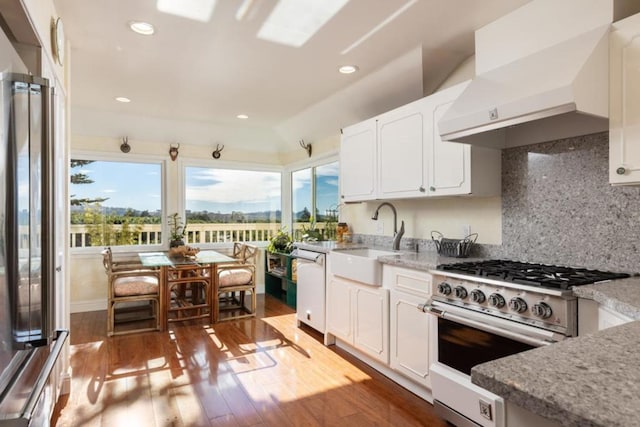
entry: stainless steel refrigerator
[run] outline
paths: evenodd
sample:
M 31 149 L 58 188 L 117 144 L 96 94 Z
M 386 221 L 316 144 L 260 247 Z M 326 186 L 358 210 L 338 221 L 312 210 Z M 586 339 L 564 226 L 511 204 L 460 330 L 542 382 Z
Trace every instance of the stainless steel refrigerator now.
M 0 76 L 0 118 L 0 426 L 48 425 L 52 398 L 49 376 L 68 334 L 67 330 L 55 332 L 53 328 L 54 292 L 53 207 L 51 124 L 50 90 L 47 80 L 14 72 L 23 68 L 13 53 L 0 57 L 2 72 Z M 4 38 L 0 43 L 4 53 L 7 47 Z

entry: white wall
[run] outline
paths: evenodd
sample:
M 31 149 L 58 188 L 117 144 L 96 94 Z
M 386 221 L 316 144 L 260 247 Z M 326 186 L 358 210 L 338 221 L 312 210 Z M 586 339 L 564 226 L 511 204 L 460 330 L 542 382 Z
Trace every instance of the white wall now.
M 469 225 L 471 233 L 479 233 L 477 243 L 501 245 L 501 230 L 502 226 L 501 209 L 501 197 L 478 198 L 470 197 L 450 197 L 452 198 L 433 199 L 427 198 L 408 200 L 395 200 L 389 201 L 396 207 L 398 219 L 398 228 L 401 220 L 405 221 L 405 237 L 421 239 L 430 239 L 432 230 L 438 231 L 449 238 L 460 238 L 465 237 L 465 227 Z M 354 234 L 381 235 L 391 236 L 393 232 L 393 216 L 391 210 L 386 208 L 380 209 L 378 221 L 370 220 L 377 206 L 383 201 L 376 201 L 357 204 L 344 205 L 341 209 L 341 219 L 349 224 Z M 383 227 L 383 233 L 377 230 L 381 223 Z

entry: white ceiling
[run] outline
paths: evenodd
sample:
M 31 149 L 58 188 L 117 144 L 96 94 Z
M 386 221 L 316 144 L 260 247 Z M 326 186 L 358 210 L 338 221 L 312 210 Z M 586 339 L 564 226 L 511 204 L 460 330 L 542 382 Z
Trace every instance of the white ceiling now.
M 424 88 L 431 91 L 464 59 L 473 53 L 475 30 L 529 1 L 523 0 L 351 0 L 303 46 L 296 48 L 265 41 L 255 37 L 278 0 L 218 0 L 210 22 L 200 22 L 158 12 L 155 0 L 53 0 L 63 21 L 66 34 L 71 46 L 71 105 L 76 113 L 72 117 L 72 130 L 91 131 L 73 123 L 74 117 L 78 118 L 89 112 L 107 117 L 139 117 L 151 122 L 188 122 L 217 129 L 249 130 L 250 137 L 242 140 L 248 149 L 269 143 L 269 151 L 290 151 L 298 142 L 284 140 L 276 131 L 279 125 L 337 92 L 346 88 L 409 51 L 422 47 Z M 128 28 L 127 21 L 142 20 L 152 23 L 158 29 L 154 36 L 138 36 Z M 403 7 L 404 12 L 347 53 L 341 53 Z M 344 64 L 356 64 L 361 71 L 350 75 L 338 74 L 337 69 Z M 247 1 L 252 5 L 243 20 L 236 20 L 236 12 Z M 110 130 L 116 138 L 131 130 L 124 128 Z M 128 97 L 133 101 L 125 105 L 114 100 L 118 96 Z M 249 115 L 249 120 L 241 121 L 235 117 L 241 113 Z M 223 132 L 229 140 L 233 132 Z

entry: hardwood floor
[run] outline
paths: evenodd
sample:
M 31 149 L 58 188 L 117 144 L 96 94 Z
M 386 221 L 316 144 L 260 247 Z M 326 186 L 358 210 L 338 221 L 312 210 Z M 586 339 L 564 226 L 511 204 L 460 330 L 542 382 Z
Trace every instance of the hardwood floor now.
M 358 426 L 447 426 L 433 412 L 433 407 L 335 346 L 324 347 L 320 334 L 309 328 L 296 328 L 295 312 L 271 296 L 258 295 L 258 318 L 219 323 L 212 326 L 201 324 L 184 325 L 174 324 L 169 332 L 150 332 L 106 338 L 106 311 L 72 314 L 71 319 L 71 353 L 72 383 L 70 395 L 58 402 L 53 422 L 54 426 L 307 426 L 325 425 Z

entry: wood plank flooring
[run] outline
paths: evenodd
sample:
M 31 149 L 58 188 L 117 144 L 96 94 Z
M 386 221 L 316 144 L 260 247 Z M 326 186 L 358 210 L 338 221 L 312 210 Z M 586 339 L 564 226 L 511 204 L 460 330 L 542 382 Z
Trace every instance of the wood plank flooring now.
M 335 346 L 325 347 L 320 334 L 309 328 L 297 328 L 294 311 L 271 296 L 258 295 L 258 318 L 207 325 L 203 324 L 175 325 L 167 332 L 151 332 L 106 338 L 106 311 L 72 314 L 71 319 L 71 356 L 72 378 L 71 393 L 58 403 L 53 420 L 54 426 L 297 426 L 424 426 L 444 427 L 448 425 L 436 416 L 431 405 L 391 381 Z

